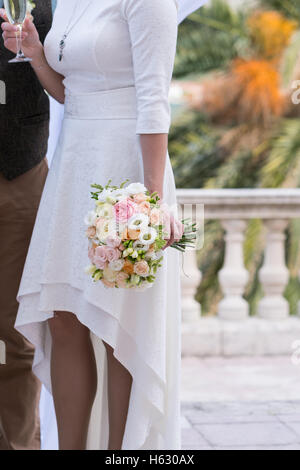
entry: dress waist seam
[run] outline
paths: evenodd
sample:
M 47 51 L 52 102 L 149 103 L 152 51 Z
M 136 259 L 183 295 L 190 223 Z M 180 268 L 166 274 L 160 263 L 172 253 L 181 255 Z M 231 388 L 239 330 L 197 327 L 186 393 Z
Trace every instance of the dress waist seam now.
M 137 105 L 136 90 L 134 86 L 127 87 L 90 93 L 67 93 L 66 92 L 64 118 L 82 119 L 137 119 Z

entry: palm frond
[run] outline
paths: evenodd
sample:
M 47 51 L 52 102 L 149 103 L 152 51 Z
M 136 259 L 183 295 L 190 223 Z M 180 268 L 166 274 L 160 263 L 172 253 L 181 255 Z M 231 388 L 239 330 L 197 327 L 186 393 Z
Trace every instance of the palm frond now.
M 249 44 L 244 25 L 245 17 L 245 13 L 240 12 L 233 9 L 223 0 L 213 0 L 211 6 L 202 8 L 188 17 L 179 28 L 177 55 L 176 56 L 173 76 L 177 78 L 191 74 L 196 74 L 203 73 L 226 66 L 230 60 L 239 55 L 243 55 L 247 49 Z

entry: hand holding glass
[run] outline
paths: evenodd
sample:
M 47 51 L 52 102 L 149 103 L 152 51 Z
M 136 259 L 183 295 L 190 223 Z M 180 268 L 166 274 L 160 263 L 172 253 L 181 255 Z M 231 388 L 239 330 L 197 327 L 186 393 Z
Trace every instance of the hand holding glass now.
M 9 61 L 9 63 L 29 62 L 32 59 L 25 57 L 25 56 L 22 50 L 22 32 L 23 24 L 26 18 L 27 10 L 27 0 L 4 0 L 4 4 L 7 16 L 11 24 L 12 24 L 18 27 L 18 31 L 16 32 L 17 50 L 17 54 L 15 58 Z

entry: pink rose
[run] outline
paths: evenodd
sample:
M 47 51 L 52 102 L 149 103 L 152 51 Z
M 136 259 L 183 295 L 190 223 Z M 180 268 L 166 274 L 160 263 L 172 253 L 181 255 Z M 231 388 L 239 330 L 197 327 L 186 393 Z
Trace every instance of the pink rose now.
M 162 224 L 164 227 L 164 232 L 166 232 L 166 236 L 168 240 L 169 239 L 171 232 L 171 215 L 169 206 L 165 203 L 162 203 L 160 207 L 161 215 L 161 220 Z
M 109 235 L 106 239 L 105 241 L 108 247 L 116 248 L 120 246 L 121 242 L 121 237 L 120 239 L 117 235 L 116 237 Z
M 102 261 L 107 261 L 106 246 L 102 245 L 100 246 L 98 246 L 95 250 L 95 258 Z
M 124 247 L 123 243 L 121 243 L 118 248 L 119 250 L 124 251 L 125 249 L 125 245 Z
M 149 273 L 149 267 L 148 263 L 144 260 L 141 260 L 134 264 L 134 271 L 137 275 L 146 277 Z
M 98 269 L 103 269 L 106 267 L 107 263 L 106 247 L 104 246 L 98 246 L 95 250 L 94 259 L 94 263 Z
M 150 215 L 150 220 L 151 224 L 158 225 L 160 224 L 161 220 L 161 213 L 159 209 L 155 208 L 151 210 Z
M 150 211 L 150 207 L 151 207 L 149 202 L 148 201 L 145 201 L 141 202 L 138 206 L 138 211 L 147 215 L 148 215 Z
M 95 266 L 99 269 L 104 270 L 108 265 L 107 261 L 103 261 L 99 259 L 95 258 L 94 261 Z
M 137 204 L 130 199 L 128 198 L 123 200 L 122 200 L 115 204 L 114 207 L 114 211 L 116 220 L 121 223 L 127 222 L 130 217 L 135 213 L 137 208 Z
M 143 193 L 139 193 L 139 194 L 134 195 L 133 200 L 134 198 L 134 202 L 138 203 L 136 204 L 141 204 L 139 203 L 146 201 L 148 196 Z
M 95 264 L 94 263 L 95 250 L 93 246 L 90 246 L 88 249 L 88 256 L 91 262 L 91 263 Z
M 116 280 L 118 287 L 122 288 L 126 288 L 127 286 L 126 279 L 130 278 L 128 277 L 130 276 L 126 273 L 121 271 L 121 272 L 118 273 L 116 277 Z
M 120 258 L 121 254 L 121 251 L 116 248 L 111 248 L 113 247 L 106 246 L 105 248 L 106 258 L 109 262 L 114 261 Z

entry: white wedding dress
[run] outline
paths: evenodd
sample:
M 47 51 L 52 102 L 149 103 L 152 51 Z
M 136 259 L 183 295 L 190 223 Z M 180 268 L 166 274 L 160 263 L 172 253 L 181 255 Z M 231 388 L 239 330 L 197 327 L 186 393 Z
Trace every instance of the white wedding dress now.
M 102 339 L 113 347 L 115 356 L 129 370 L 133 379 L 122 450 L 156 449 L 180 449 L 180 352 L 181 348 L 180 263 L 178 252 L 170 248 L 166 250 L 163 265 L 152 288 L 142 292 L 120 289 L 111 290 L 98 283 L 93 283 L 83 270 L 89 264 L 83 216 L 94 206 L 90 196 L 90 184 L 96 182 L 104 185 L 110 177 L 116 185 L 128 178 L 131 182 L 144 181 L 139 133 L 168 133 L 170 124 L 170 113 L 168 95 L 176 48 L 177 30 L 177 0 L 59 0 L 52 28 L 46 39 L 45 52 L 50 65 L 65 77 L 66 97 L 62 129 L 43 193 L 18 295 L 19 309 L 15 327 L 36 346 L 33 370 L 51 393 L 50 363 L 51 339 L 47 320 L 53 317 L 55 311 L 71 311 L 90 329 L 96 354 L 98 371 L 98 391 L 89 428 L 88 449 L 106 449 L 108 440 L 108 422 L 106 354 Z M 168 153 L 164 183 L 164 198 L 169 205 L 176 204 L 175 184 Z M 63 59 L 59 62 L 59 42 L 68 31 Z

